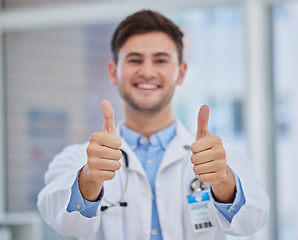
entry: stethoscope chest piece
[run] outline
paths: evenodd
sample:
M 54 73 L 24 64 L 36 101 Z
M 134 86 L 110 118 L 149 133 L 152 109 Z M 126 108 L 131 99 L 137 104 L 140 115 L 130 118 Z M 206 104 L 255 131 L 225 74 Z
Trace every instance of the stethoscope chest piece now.
M 199 178 L 196 178 L 191 182 L 190 187 L 193 192 L 200 192 L 207 189 L 209 186 L 209 184 L 208 183 L 204 183 L 199 180 L 197 179 Z

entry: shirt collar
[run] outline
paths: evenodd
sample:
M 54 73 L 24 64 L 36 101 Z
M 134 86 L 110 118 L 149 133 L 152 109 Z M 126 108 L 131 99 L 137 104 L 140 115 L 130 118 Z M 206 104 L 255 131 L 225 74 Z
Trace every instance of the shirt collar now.
M 136 150 L 138 148 L 143 144 L 152 145 L 159 145 L 164 151 L 176 134 L 176 121 L 174 121 L 170 126 L 150 136 L 149 140 L 145 137 L 134 131 L 128 128 L 125 124 L 121 124 L 120 127 L 120 133 L 121 135 L 132 149 L 132 150 Z

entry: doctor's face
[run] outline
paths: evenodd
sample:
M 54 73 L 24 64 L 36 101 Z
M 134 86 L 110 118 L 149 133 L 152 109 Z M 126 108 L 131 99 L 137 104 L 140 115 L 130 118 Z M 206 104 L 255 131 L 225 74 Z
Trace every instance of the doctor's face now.
M 120 94 L 128 106 L 135 110 L 145 112 L 158 112 L 171 105 L 171 101 L 176 85 L 182 83 L 186 67 L 185 62 L 179 64 L 177 47 L 171 38 L 166 34 L 162 32 L 150 32 L 144 34 L 134 35 L 127 39 L 119 51 L 117 66 L 114 62 L 110 62 L 109 68 L 111 79 L 114 85 L 118 85 Z

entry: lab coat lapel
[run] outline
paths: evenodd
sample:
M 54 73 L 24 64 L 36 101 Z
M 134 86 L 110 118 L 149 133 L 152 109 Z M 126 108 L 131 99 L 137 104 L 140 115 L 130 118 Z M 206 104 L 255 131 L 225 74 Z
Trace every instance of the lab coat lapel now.
M 134 171 L 135 171 L 139 173 L 144 176 L 146 176 L 145 170 L 144 169 L 141 163 L 135 154 L 124 139 L 122 137 L 121 139 L 121 149 L 126 152 L 128 159 L 128 169 Z M 123 158 L 122 156 L 121 163 L 124 167 L 125 162 Z
M 176 120 L 177 124 L 176 135 L 166 150 L 162 161 L 158 171 L 159 172 L 166 168 L 175 162 L 184 160 L 188 156 L 190 156 L 190 143 L 191 145 L 195 137 L 191 135 L 178 120 Z
M 128 161 L 128 169 L 131 170 L 135 171 L 139 173 L 144 176 L 146 176 L 146 174 L 139 160 L 128 144 L 122 136 L 121 138 L 120 128 L 121 124 L 125 124 L 124 123 L 123 121 L 119 121 L 117 124 L 117 135 L 120 137 L 121 141 L 121 150 L 125 151 L 126 155 L 127 153 Z M 125 161 L 123 157 L 122 156 L 121 162 L 122 166 L 125 166 Z

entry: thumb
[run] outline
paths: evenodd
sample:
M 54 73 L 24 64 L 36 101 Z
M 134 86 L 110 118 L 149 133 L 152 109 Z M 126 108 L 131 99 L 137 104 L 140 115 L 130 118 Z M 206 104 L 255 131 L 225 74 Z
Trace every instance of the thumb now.
M 104 124 L 103 131 L 106 132 L 110 134 L 117 135 L 116 127 L 114 121 L 114 112 L 111 103 L 107 100 L 103 100 L 101 104 L 102 111 L 104 119 Z
M 209 114 L 209 107 L 207 105 L 203 105 L 200 109 L 200 110 L 198 114 L 198 120 L 197 118 L 198 123 L 197 130 L 197 139 L 203 138 L 204 137 L 210 135 L 208 128 Z

